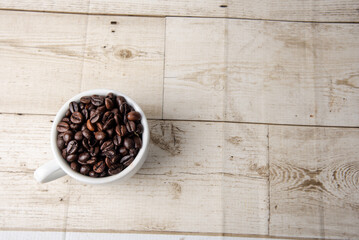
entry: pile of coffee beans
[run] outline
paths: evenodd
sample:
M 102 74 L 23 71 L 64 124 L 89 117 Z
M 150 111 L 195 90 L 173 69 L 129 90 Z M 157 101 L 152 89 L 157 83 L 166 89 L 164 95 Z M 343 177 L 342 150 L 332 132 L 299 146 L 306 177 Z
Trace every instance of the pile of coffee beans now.
M 141 114 L 133 109 L 122 96 L 115 96 L 112 92 L 105 96 L 94 95 L 81 97 L 80 102 L 71 102 L 65 115 L 61 121 L 57 124 L 57 145 L 62 154 L 62 156 L 69 164 L 72 169 L 84 175 L 92 177 L 104 177 L 117 174 L 130 165 L 134 160 L 142 146 L 142 137 L 143 127 L 141 123 Z

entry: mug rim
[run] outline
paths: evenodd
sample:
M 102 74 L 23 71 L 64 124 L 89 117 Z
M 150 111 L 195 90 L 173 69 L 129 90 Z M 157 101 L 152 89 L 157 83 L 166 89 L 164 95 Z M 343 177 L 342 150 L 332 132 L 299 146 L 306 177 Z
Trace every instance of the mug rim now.
M 64 103 L 56 115 L 54 121 L 52 125 L 51 134 L 51 148 L 56 160 L 60 167 L 66 174 L 79 181 L 84 183 L 95 184 L 100 184 L 109 183 L 124 178 L 132 172 L 138 164 L 143 163 L 144 159 L 143 158 L 147 148 L 149 144 L 149 129 L 147 119 L 144 113 L 140 107 L 136 102 L 126 95 L 120 92 L 115 90 L 105 89 L 93 89 L 91 90 L 83 91 L 69 99 L 66 103 Z M 82 96 L 101 95 L 106 95 L 111 92 L 118 96 L 123 96 L 126 100 L 135 110 L 141 114 L 141 123 L 143 126 L 142 142 L 142 146 L 135 159 L 129 166 L 119 173 L 111 176 L 103 177 L 99 178 L 95 178 L 88 176 L 83 175 L 71 169 L 69 165 L 66 160 L 62 157 L 61 153 L 57 146 L 57 131 L 56 127 L 65 115 L 66 112 L 69 108 L 69 103 L 73 101 L 79 102 Z

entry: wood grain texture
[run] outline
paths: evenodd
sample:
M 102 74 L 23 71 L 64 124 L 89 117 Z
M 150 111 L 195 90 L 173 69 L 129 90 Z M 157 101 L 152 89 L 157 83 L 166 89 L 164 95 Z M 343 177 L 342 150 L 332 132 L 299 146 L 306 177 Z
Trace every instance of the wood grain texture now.
M 224 17 L 239 18 L 302 21 L 337 22 L 359 22 L 359 3 L 355 0 L 331 1 L 321 0 L 311 1 L 291 0 L 287 1 L 273 0 L 266 1 L 254 0 L 250 1 L 246 0 L 212 0 L 202 1 L 198 0 L 194 1 L 187 0 L 175 1 L 158 0 L 154 1 L 148 0 L 135 0 L 131 1 L 125 0 L 109 0 L 105 1 L 97 0 L 56 1 L 52 0 L 46 1 L 34 1 L 4 0 L 0 2 L 0 9 L 9 9 L 60 12 L 90 13 L 97 14 L 145 15 L 150 16 L 187 16 L 210 17 Z
M 357 85 L 359 56 L 359 45 L 357 39 L 359 31 L 355 24 L 327 24 L 293 23 L 242 20 L 169 18 L 166 25 L 167 31 L 164 95 L 164 118 L 176 119 L 221 120 L 231 121 L 310 125 L 359 126 L 359 89 Z
M 124 93 L 134 99 L 141 107 L 144 111 L 147 117 L 154 118 L 162 118 L 162 110 L 163 73 L 165 26 L 165 19 L 161 18 L 152 18 L 101 16 L 90 16 L 88 20 L 88 27 L 86 39 L 85 58 L 83 69 L 82 91 L 90 89 L 103 88 L 113 89 Z
M 7 126 L 0 138 L 0 154 L 3 170 L 0 174 L 2 180 L 0 201 L 1 221 L 1 229 L 43 229 L 48 228 L 60 231 L 121 231 L 125 230 L 150 231 L 164 231 L 261 234 L 268 234 L 268 191 L 267 144 L 267 126 L 224 123 L 198 123 L 175 121 L 150 121 L 151 131 L 150 156 L 138 173 L 126 183 L 114 185 L 96 186 L 84 185 L 66 177 L 48 184 L 37 184 L 33 178 L 33 170 L 52 158 L 49 143 L 50 121 L 52 117 L 36 115 L 30 116 L 26 115 L 0 114 L 1 126 Z M 39 123 L 36 127 L 28 129 L 35 122 Z
M 134 99 L 143 109 L 149 118 L 162 118 L 162 102 L 164 39 L 164 19 L 154 18 L 112 17 L 87 16 L 83 15 L 67 15 L 32 13 L 2 11 L 0 15 L 0 56 L 2 80 L 0 84 L 0 112 L 17 113 L 28 113 L 55 114 L 64 102 L 82 90 L 97 88 L 107 88 L 124 92 Z
M 359 221 L 359 166 L 358 161 L 359 129 L 321 128 L 269 126 L 269 152 L 270 174 L 270 235 L 288 235 L 292 236 L 351 239 L 357 239 L 359 235 L 358 225 Z

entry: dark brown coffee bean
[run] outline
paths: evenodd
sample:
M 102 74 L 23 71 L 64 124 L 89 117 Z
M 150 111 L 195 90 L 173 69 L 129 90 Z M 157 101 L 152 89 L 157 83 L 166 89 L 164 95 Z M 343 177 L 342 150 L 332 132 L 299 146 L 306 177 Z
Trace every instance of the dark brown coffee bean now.
M 105 170 L 106 166 L 105 162 L 104 161 L 100 161 L 96 163 L 93 167 L 93 171 L 97 173 L 101 173 Z
M 106 130 L 108 137 L 112 138 L 115 132 L 113 128 L 109 129 Z
M 120 155 L 116 155 L 111 158 L 111 162 L 114 163 L 120 162 L 121 158 L 121 156 Z
M 100 177 L 106 177 L 107 175 L 107 171 L 102 172 L 99 176 Z
M 80 110 L 83 110 L 85 108 L 85 104 L 84 104 L 80 102 L 78 105 L 79 105 Z
M 119 113 L 119 109 L 118 108 L 114 108 L 110 111 L 113 112 L 115 115 Z
M 84 175 L 88 175 L 88 174 L 90 171 L 90 167 L 87 165 L 83 165 L 82 167 L 81 165 L 80 172 L 80 173 Z
M 73 133 L 70 131 L 66 131 L 63 136 L 63 141 L 64 139 L 65 143 L 67 143 L 73 139 Z
M 124 166 L 127 167 L 134 161 L 134 159 L 132 156 L 131 158 L 123 163 Z
M 90 147 L 94 147 L 98 142 L 94 137 L 90 137 L 92 138 L 88 139 L 88 143 Z
M 91 102 L 91 98 L 88 96 L 83 96 L 82 98 L 81 96 L 80 102 L 84 104 L 89 104 Z
M 82 114 L 79 112 L 74 112 L 71 116 L 71 122 L 76 123 L 74 124 L 79 124 L 83 122 L 84 118 Z
M 64 149 L 65 145 L 65 140 L 64 142 L 63 138 L 57 138 L 57 146 L 60 150 Z
M 83 135 L 81 131 L 80 131 L 76 132 L 76 134 L 74 135 L 74 139 L 78 141 L 82 141 L 83 137 Z
M 66 159 L 68 162 L 73 162 L 77 160 L 78 159 L 78 155 L 76 154 L 71 154 L 67 156 Z
M 82 123 L 81 130 L 82 131 L 87 130 L 86 123 L 84 123 L 83 125 Z M 86 122 L 87 122 L 87 121 L 86 120 Z
M 100 106 L 95 110 L 98 111 L 101 115 L 102 116 L 107 110 L 105 106 Z
M 121 114 L 126 115 L 130 110 L 130 108 L 127 103 L 124 103 L 120 105 L 119 110 Z
M 84 120 L 86 120 L 87 121 L 89 117 L 89 113 L 87 109 L 82 109 L 81 112 L 84 118 Z
M 86 129 L 82 131 L 83 136 L 88 139 L 91 138 L 92 134 L 91 133 L 88 129 Z
M 115 154 L 116 154 L 114 150 L 109 150 L 102 153 L 107 157 L 113 158 L 111 157 L 115 156 Z
M 78 172 L 80 167 L 78 163 L 76 162 L 71 162 L 70 166 L 72 170 L 73 170 L 77 172 Z
M 87 119 L 87 124 L 86 125 L 88 129 L 88 130 L 93 131 L 95 131 L 95 126 L 91 123 L 90 118 L 88 121 Z
M 123 145 L 124 143 L 124 147 L 127 147 L 125 148 L 130 149 L 134 147 L 134 141 L 130 138 L 126 137 L 124 140 Z
M 85 137 L 82 141 L 82 146 L 87 150 L 91 149 L 90 148 L 89 144 L 88 143 L 88 139 L 86 138 Z
M 121 118 L 119 114 L 115 114 L 114 117 L 115 120 L 117 125 L 120 125 L 122 122 Z
M 62 138 L 65 132 L 60 133 L 58 134 L 58 138 Z
M 93 105 L 98 107 L 99 106 L 103 105 L 104 103 L 104 97 L 102 96 L 96 95 L 92 95 L 91 98 L 91 102 Z
M 133 157 L 129 155 L 125 155 L 127 156 L 122 157 L 120 161 L 121 164 L 122 162 L 122 164 L 132 158 Z
M 106 97 L 106 98 L 110 98 L 112 101 L 115 97 L 114 94 L 111 92 L 107 94 Z
M 121 106 L 122 104 L 127 102 L 125 98 L 121 96 L 117 96 L 116 99 L 118 106 Z
M 65 122 L 67 122 L 65 123 L 71 124 L 71 122 L 69 118 L 66 117 L 64 118 L 60 121 Z
M 81 146 L 78 148 L 78 153 L 83 153 L 85 150 L 85 148 Z
M 70 102 L 69 107 L 69 111 L 70 109 L 71 113 L 78 112 L 80 110 L 78 104 L 79 103 L 72 101 L 74 102 Z
M 112 128 L 113 126 L 114 128 L 115 122 L 114 118 L 109 119 L 104 125 L 103 128 L 105 130 Z
M 100 174 L 93 172 L 95 171 L 90 171 L 89 174 L 90 178 L 91 177 L 97 178 L 99 175 Z
M 88 103 L 88 108 L 87 108 L 90 114 L 91 111 L 96 109 L 96 105 L 95 107 L 91 102 L 89 105 Z
M 61 153 L 61 154 L 64 160 L 65 159 L 67 158 L 67 150 L 68 149 L 64 148 Z
M 136 128 L 136 131 L 134 131 L 138 134 L 142 134 L 143 132 L 143 125 L 139 123 Z
M 114 169 L 110 169 L 108 170 L 108 174 L 112 176 L 113 175 L 115 175 L 119 173 L 123 170 L 123 165 L 121 164 L 118 165 L 120 166 Z
M 111 110 L 112 109 L 114 105 L 112 100 L 110 98 L 106 98 L 105 101 L 105 105 L 108 110 Z
M 106 134 L 104 132 L 100 131 L 101 132 L 96 132 L 95 135 L 96 140 L 100 141 L 106 138 Z
M 120 146 L 122 142 L 122 138 L 118 135 L 117 135 L 113 138 L 113 142 L 115 146 Z
M 99 131 L 103 131 L 103 124 L 101 122 L 97 122 L 96 124 L 98 132 Z
M 105 162 L 108 168 L 110 168 L 112 164 L 112 162 L 110 158 L 108 157 L 106 157 L 105 160 Z
M 87 159 L 87 164 L 92 165 L 96 163 L 97 162 L 97 158 L 95 157 L 91 157 L 88 161 Z
M 89 152 L 91 156 L 97 156 L 99 154 L 100 150 L 101 149 L 97 146 L 95 147 L 93 147 L 89 149 Z
M 139 112 L 135 111 L 132 111 L 128 113 L 127 116 L 128 120 L 133 121 L 137 121 L 141 119 L 141 114 Z
M 128 153 L 127 149 L 125 147 L 121 147 L 119 150 L 119 153 L 123 156 L 127 155 Z
M 82 153 L 80 154 L 78 160 L 79 158 L 79 161 L 85 162 L 86 161 L 90 158 L 90 154 L 87 152 Z
M 128 132 L 134 132 L 136 130 L 136 126 L 135 122 L 131 121 L 128 121 L 126 125 L 126 128 Z
M 80 130 L 81 126 L 80 124 L 71 123 L 70 126 L 71 129 L 74 130 Z
M 140 149 L 142 146 L 142 141 L 140 137 L 136 136 L 134 136 L 133 139 L 135 144 L 135 148 L 138 149 Z
M 127 131 L 126 126 L 122 125 L 117 125 L 115 129 L 117 135 L 118 135 L 122 137 L 126 135 L 127 133 Z
M 95 123 L 98 122 L 101 116 L 101 113 L 97 111 L 93 111 L 95 112 L 91 112 L 90 117 L 90 119 L 91 123 Z
M 114 145 L 112 141 L 110 140 L 109 140 L 105 142 L 101 145 L 100 149 L 103 153 L 104 152 L 114 149 Z
M 57 128 L 56 128 L 58 132 L 65 132 L 69 130 L 70 128 L 69 124 L 65 122 L 60 122 L 57 126 Z
M 108 112 L 105 112 L 102 118 L 102 122 L 105 123 L 110 119 L 114 117 L 114 113 L 110 111 L 106 111 Z
M 135 157 L 137 155 L 138 151 L 135 149 L 133 148 L 129 150 L 129 152 L 130 156 Z
M 70 117 L 71 113 L 72 112 L 68 109 L 65 114 L 66 117 Z
M 73 140 L 69 142 L 67 146 L 67 152 L 68 154 L 72 154 L 76 152 L 78 148 L 78 144 L 76 140 Z

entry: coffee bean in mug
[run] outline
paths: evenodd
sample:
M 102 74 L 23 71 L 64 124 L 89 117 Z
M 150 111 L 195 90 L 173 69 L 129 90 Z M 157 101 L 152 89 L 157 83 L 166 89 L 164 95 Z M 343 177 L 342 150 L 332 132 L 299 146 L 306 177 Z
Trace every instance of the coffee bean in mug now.
M 143 127 L 141 123 L 141 114 L 135 110 L 126 100 L 124 97 L 110 93 L 105 96 L 100 95 L 82 96 L 78 102 L 74 101 L 70 102 L 68 110 L 56 127 L 57 133 L 57 146 L 60 151 L 62 156 L 69 165 L 72 170 L 89 177 L 98 178 L 116 175 L 131 165 L 142 146 L 142 137 Z

